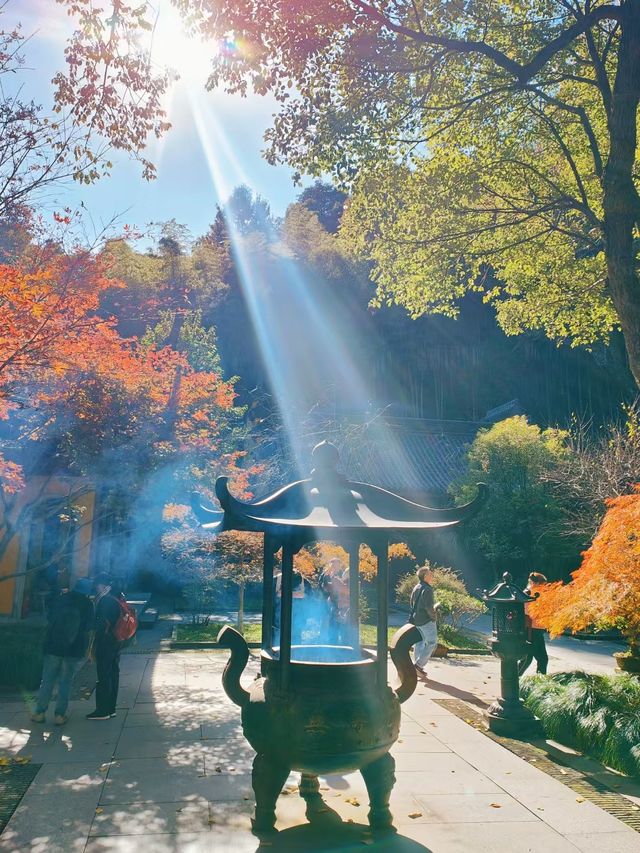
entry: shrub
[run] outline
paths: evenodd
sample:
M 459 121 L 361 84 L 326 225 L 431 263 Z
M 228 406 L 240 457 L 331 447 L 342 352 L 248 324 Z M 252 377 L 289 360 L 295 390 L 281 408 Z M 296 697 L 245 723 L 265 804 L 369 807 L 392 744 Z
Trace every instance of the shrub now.
M 532 676 L 522 680 L 521 687 L 525 703 L 540 719 L 548 737 L 590 755 L 617 770 L 630 775 L 640 775 L 640 680 L 633 676 L 625 674 L 610 676 L 589 674 L 582 672 L 569 672 L 546 676 Z
M 447 624 L 457 629 L 486 611 L 485 605 L 479 600 L 469 594 L 463 580 L 459 576 L 453 569 L 442 567 L 432 567 L 434 598 L 441 605 L 436 611 L 438 626 Z M 396 600 L 409 605 L 411 591 L 417 582 L 415 573 L 409 573 L 401 577 L 396 587 Z
M 464 503 L 476 495 L 476 483 L 482 481 L 488 485 L 488 498 L 482 512 L 465 527 L 465 536 L 473 549 L 483 555 L 492 569 L 500 574 L 507 568 L 513 573 L 524 576 L 539 566 L 563 566 L 566 559 L 576 559 L 583 541 L 567 536 L 562 526 L 562 501 L 557 489 L 547 481 L 550 473 L 565 461 L 570 452 L 567 432 L 555 429 L 542 430 L 520 415 L 502 421 L 478 433 L 468 451 L 468 471 L 451 489 L 457 503 Z

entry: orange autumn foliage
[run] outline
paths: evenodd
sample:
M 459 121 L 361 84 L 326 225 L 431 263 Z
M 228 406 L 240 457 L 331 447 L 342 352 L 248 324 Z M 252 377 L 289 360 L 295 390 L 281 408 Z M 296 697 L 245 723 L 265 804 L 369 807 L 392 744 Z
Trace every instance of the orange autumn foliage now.
M 144 347 L 137 339 L 124 339 L 117 332 L 115 319 L 100 316 L 100 298 L 106 291 L 122 285 L 109 276 L 108 260 L 85 251 L 65 255 L 54 248 L 31 248 L 17 265 L 0 265 L 0 419 L 6 420 L 19 408 L 19 442 L 41 441 L 53 435 L 67 447 L 69 461 L 86 462 L 98 458 L 105 448 L 130 447 L 134 439 L 150 463 L 152 457 L 166 461 L 168 454 L 206 453 L 224 456 L 233 471 L 240 456 L 233 458 L 222 443 L 227 413 L 232 409 L 235 396 L 233 385 L 216 373 L 194 370 L 184 354 L 169 348 Z M 13 495 L 23 486 L 20 453 L 15 461 L 0 456 L 0 494 Z M 242 487 L 246 488 L 246 478 L 240 477 Z
M 339 559 L 346 569 L 349 565 L 349 559 L 348 552 L 340 545 L 330 542 L 320 542 L 304 548 L 295 556 L 294 566 L 304 577 L 311 578 L 318 576 L 327 566 L 331 559 Z M 359 572 L 364 580 L 371 581 L 377 574 L 377 560 L 370 547 L 366 545 L 361 545 L 359 551 Z M 402 543 L 394 543 L 389 546 L 388 555 L 390 560 L 408 558 L 415 560 L 414 556 L 406 544 Z
M 607 500 L 608 509 L 590 548 L 584 552 L 582 566 L 572 574 L 572 581 L 566 585 L 559 582 L 546 585 L 541 591 L 539 598 L 530 605 L 530 614 L 554 636 L 568 630 L 575 632 L 593 625 L 597 630 L 618 628 L 628 641 L 632 649 L 637 649 L 640 642 L 640 484 L 636 484 L 634 493 Z

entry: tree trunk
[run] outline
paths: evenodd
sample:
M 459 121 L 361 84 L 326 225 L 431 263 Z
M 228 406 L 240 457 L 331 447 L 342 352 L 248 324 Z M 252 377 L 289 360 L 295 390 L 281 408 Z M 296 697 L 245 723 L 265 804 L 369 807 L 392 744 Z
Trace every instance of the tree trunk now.
M 636 251 L 634 247 L 634 231 L 640 223 L 640 197 L 632 181 L 637 139 L 637 115 L 640 98 L 640 0 L 628 0 L 624 7 L 625 14 L 618 56 L 618 63 L 612 96 L 611 114 L 609 119 L 610 151 L 603 178 L 603 201 L 605 228 L 605 251 L 609 286 L 613 303 L 617 312 L 625 341 L 630 367 L 636 381 L 640 387 L 640 282 L 636 266 Z
M 238 613 L 237 624 L 238 630 L 242 633 L 243 629 L 244 619 L 244 604 L 245 582 L 243 579 L 239 584 L 238 607 Z

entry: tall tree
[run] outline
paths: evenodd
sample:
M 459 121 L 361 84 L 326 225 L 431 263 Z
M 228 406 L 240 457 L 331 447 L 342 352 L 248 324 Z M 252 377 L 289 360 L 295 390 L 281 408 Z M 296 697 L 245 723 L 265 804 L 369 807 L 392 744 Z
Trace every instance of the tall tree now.
M 193 337 L 193 364 L 181 349 L 120 336 L 114 319 L 100 316 L 100 297 L 115 284 L 107 275 L 105 256 L 81 251 L 69 256 L 50 246 L 27 253 L 22 266 L 0 266 L 0 305 L 4 322 L 0 331 L 0 418 L 4 421 L 0 439 L 0 557 L 42 494 L 52 474 L 61 472 L 88 477 L 136 494 L 159 472 L 169 484 L 160 499 L 188 493 L 197 474 L 213 481 L 218 473 L 233 473 L 242 454 L 238 451 L 236 429 L 240 413 L 234 406 L 234 385 L 223 379 L 215 350 L 215 339 L 190 325 L 183 327 L 188 345 Z M 43 488 L 23 493 L 24 480 L 35 473 L 42 474 Z M 49 462 L 43 469 L 38 462 L 46 450 Z M 61 504 L 68 504 L 71 495 L 61 495 Z M 208 359 L 203 351 L 208 344 Z
M 267 157 L 316 175 L 328 171 L 356 190 L 351 219 L 363 252 L 375 261 L 380 299 L 400 301 L 416 315 L 426 310 L 454 313 L 457 301 L 468 289 L 481 288 L 495 302 L 503 328 L 514 334 L 524 328 L 544 328 L 549 335 L 585 343 L 606 335 L 617 323 L 622 328 L 632 371 L 640 383 L 640 286 L 638 280 L 640 201 L 636 163 L 637 112 L 640 95 L 640 4 L 635 0 L 555 0 L 497 3 L 475 0 L 465 4 L 440 0 L 389 0 L 383 3 L 354 0 L 323 0 L 310 6 L 285 0 L 211 3 L 179 0 L 180 8 L 195 12 L 204 35 L 224 45 L 217 55 L 209 86 L 224 84 L 230 92 L 272 93 L 282 106 L 268 137 Z
M 310 187 L 306 187 L 299 195 L 297 201 L 317 216 L 320 223 L 329 233 L 337 233 L 347 197 L 345 193 L 325 182 L 316 180 Z

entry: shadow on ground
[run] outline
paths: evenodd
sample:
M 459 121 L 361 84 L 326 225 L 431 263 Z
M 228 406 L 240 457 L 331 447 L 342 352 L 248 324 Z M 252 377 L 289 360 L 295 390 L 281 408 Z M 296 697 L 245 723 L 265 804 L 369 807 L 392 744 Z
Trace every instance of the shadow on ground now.
M 373 834 L 367 825 L 343 822 L 339 820 L 332 819 L 296 826 L 265 837 L 259 844 L 255 853 L 262 853 L 268 851 L 272 853 L 329 853 L 329 851 L 344 853 L 362 851 L 363 845 L 370 850 L 388 853 L 430 853 L 429 849 L 423 845 L 400 834 L 392 833 Z

